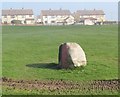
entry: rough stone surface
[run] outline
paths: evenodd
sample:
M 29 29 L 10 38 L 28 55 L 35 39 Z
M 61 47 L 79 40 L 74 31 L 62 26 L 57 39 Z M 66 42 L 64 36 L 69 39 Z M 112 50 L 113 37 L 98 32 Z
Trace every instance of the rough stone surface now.
M 83 50 L 80 46 L 79 44 L 75 43 L 63 43 L 65 44 L 61 44 L 59 48 L 59 64 L 60 68 L 70 68 L 84 66 L 88 63 L 87 62 L 85 54 Z

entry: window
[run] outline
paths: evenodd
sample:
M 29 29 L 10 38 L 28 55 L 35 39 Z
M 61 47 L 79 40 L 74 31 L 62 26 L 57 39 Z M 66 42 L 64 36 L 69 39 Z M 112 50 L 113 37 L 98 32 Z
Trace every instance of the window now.
M 4 21 L 4 24 L 7 24 L 7 21 Z
M 29 15 L 29 17 L 32 17 L 32 15 Z
M 51 21 L 51 23 L 55 23 L 55 21 Z
M 51 16 L 51 18 L 55 18 L 55 16 Z
M 7 18 L 6 14 L 4 17 L 5 18 Z
M 23 18 L 26 16 L 22 15 L 22 19 Z
M 43 16 L 46 18 L 47 18 L 47 16 Z
M 47 24 L 47 21 L 44 22 Z
M 15 18 L 14 14 L 13 16 L 12 14 L 11 18 Z

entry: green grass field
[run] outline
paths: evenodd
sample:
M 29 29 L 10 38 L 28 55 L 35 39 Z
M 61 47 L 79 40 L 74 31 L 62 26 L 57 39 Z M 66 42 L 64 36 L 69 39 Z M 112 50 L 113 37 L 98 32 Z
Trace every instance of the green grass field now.
M 2 45 L 3 49 L 3 62 L 2 69 L 3 77 L 11 78 L 17 80 L 23 79 L 26 80 L 36 80 L 34 79 L 41 80 L 56 80 L 77 81 L 84 81 L 112 79 L 117 79 L 118 77 L 118 29 L 117 25 L 113 25 L 93 26 L 79 26 L 81 25 L 76 26 L 72 25 L 74 26 L 3 26 L 2 29 L 2 35 L 3 41 Z M 60 44 L 65 42 L 75 42 L 79 44 L 84 50 L 86 54 L 88 63 L 86 67 L 84 69 L 78 68 L 71 70 L 60 69 L 52 68 L 58 64 L 58 49 Z M 9 92 L 4 91 L 3 94 L 9 94 Z M 14 93 L 10 92 L 10 94 L 12 94 L 16 93 L 15 90 Z M 37 94 L 36 91 L 35 94 Z

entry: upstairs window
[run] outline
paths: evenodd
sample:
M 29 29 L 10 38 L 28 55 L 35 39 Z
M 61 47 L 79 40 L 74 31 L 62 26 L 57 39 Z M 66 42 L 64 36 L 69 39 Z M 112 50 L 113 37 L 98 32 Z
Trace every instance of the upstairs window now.
M 12 14 L 11 18 L 15 18 L 14 14 L 13 16 Z
M 29 17 L 32 17 L 32 15 L 29 15 Z
M 23 18 L 26 16 L 22 15 L 22 19 Z
M 4 17 L 5 18 L 7 18 L 6 14 Z
M 46 18 L 47 18 L 47 16 L 43 16 Z
M 55 18 L 55 16 L 51 16 L 51 18 Z

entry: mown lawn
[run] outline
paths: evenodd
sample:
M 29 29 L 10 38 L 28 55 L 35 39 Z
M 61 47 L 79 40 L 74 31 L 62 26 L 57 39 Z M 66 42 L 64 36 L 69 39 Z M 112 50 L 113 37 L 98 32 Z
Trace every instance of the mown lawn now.
M 105 79 L 114 79 L 118 78 L 118 32 L 117 25 L 113 25 L 93 26 L 82 26 L 78 25 L 76 26 L 3 26 L 2 29 L 2 35 L 3 41 L 2 45 L 3 51 L 2 57 L 3 55 L 2 72 L 4 77 L 12 78 L 15 79 L 19 80 L 20 79 L 31 80 L 35 79 L 40 80 L 60 80 L 85 81 Z M 58 63 L 58 49 L 60 44 L 65 42 L 76 42 L 81 45 L 81 46 L 84 50 L 86 54 L 88 63 L 86 67 L 82 69 L 81 68 L 77 68 L 73 70 L 66 70 L 62 69 L 59 70 L 53 67 L 57 65 Z

